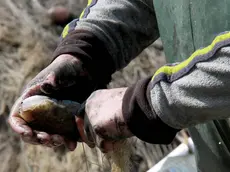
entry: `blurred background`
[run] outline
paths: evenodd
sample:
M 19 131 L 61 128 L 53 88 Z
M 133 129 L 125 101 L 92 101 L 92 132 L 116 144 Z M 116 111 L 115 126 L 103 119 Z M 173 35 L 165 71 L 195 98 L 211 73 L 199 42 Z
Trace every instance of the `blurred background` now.
M 85 145 L 79 144 L 77 149 L 73 152 L 69 152 L 63 147 L 53 150 L 39 146 L 28 145 L 20 141 L 17 135 L 13 133 L 6 122 L 10 110 L 14 102 L 20 94 L 20 92 L 25 84 L 47 65 L 56 46 L 64 25 L 73 19 L 78 17 L 83 9 L 87 5 L 87 0 L 0 0 L 0 98 L 0 172 L 48 172 L 52 171 L 63 172 L 83 172 L 87 171 L 100 172 L 110 171 L 110 162 L 101 152 L 96 149 L 90 149 Z M 134 60 L 124 69 L 114 74 L 112 82 L 108 86 L 109 88 L 129 86 L 138 80 L 152 74 L 161 66 L 165 63 L 165 57 L 160 39 L 148 47 Z M 131 172 L 139 172 L 146 171 L 158 162 L 181 143 L 187 135 L 184 131 L 184 134 L 179 134 L 170 145 L 151 145 L 134 138 L 130 141 L 132 149 L 132 154 L 130 158 L 132 166 Z

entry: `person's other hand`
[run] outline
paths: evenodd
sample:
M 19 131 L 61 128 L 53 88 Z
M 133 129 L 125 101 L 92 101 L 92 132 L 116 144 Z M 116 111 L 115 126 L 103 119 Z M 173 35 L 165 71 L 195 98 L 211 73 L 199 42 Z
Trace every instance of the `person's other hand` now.
M 87 71 L 83 67 L 82 62 L 75 57 L 70 55 L 65 54 L 58 57 L 48 66 L 43 70 L 26 86 L 21 95 L 15 103 L 11 110 L 11 112 L 8 121 L 13 130 L 18 134 L 19 134 L 24 141 L 33 144 L 41 144 L 50 147 L 56 147 L 61 145 L 65 143 L 70 150 L 74 150 L 76 146 L 76 142 L 71 141 L 66 139 L 62 136 L 58 135 L 52 135 L 43 131 L 35 131 L 30 128 L 23 119 L 19 117 L 19 110 L 21 102 L 25 99 L 31 96 L 38 95 L 46 95 L 53 98 L 71 100 L 82 102 L 87 99 L 87 98 L 95 88 L 95 85 L 92 80 Z
M 100 90 L 93 92 L 86 102 L 84 120 L 80 118 L 76 119 L 77 124 L 81 137 L 82 141 L 86 143 L 90 147 L 94 147 L 96 146 L 101 149 L 102 152 L 108 152 L 113 150 L 117 148 L 121 144 L 122 144 L 124 140 L 132 136 L 132 134 L 129 130 L 125 122 L 122 112 L 122 100 L 125 92 L 127 88 L 118 88 L 116 89 L 108 89 Z

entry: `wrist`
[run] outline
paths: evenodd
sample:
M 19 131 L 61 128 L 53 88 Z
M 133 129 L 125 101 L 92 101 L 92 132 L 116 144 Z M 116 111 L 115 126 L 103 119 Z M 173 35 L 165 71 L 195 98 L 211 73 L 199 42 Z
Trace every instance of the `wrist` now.
M 63 38 L 56 49 L 53 54 L 53 58 L 55 59 L 56 58 L 62 54 L 70 54 L 74 57 L 76 57 L 81 60 L 84 66 L 92 77 L 94 81 L 94 82 L 98 83 L 99 86 L 108 84 L 111 80 L 111 76 L 115 71 L 114 61 L 109 53 L 106 48 L 103 41 L 102 41 L 96 36 L 92 33 L 88 31 L 79 29 L 76 29 L 68 34 L 65 38 Z
M 176 134 L 179 130 L 170 127 L 162 121 L 158 115 L 157 115 L 152 106 L 152 102 L 150 96 L 151 84 L 149 84 L 151 80 L 151 77 L 147 78 L 139 81 L 131 87 L 129 87 L 124 95 L 122 109 L 125 122 L 126 122 L 129 129 L 135 136 L 144 141 L 149 143 L 156 144 L 168 144 L 172 141 Z

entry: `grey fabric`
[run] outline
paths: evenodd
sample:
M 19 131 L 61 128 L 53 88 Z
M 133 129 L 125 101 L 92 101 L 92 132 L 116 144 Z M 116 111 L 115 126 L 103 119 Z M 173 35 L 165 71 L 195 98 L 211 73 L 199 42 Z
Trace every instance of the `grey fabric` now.
M 156 18 L 152 2 L 152 0 L 133 0 L 129 1 L 125 0 L 98 0 L 96 4 L 90 8 L 90 11 L 86 18 L 78 19 L 76 29 L 84 29 L 90 31 L 96 35 L 101 40 L 105 42 L 106 47 L 113 58 L 117 69 L 123 68 L 145 48 L 157 39 L 159 36 Z
M 193 69 L 189 71 L 187 75 L 185 75 L 179 79 L 171 83 L 163 80 L 155 84 L 151 92 L 151 98 L 153 107 L 156 112 L 163 121 L 170 126 L 178 129 L 190 127 L 200 123 L 203 123 L 215 119 L 221 119 L 230 117 L 230 51 L 230 47 L 225 47 L 211 58 L 209 60 L 197 63 Z

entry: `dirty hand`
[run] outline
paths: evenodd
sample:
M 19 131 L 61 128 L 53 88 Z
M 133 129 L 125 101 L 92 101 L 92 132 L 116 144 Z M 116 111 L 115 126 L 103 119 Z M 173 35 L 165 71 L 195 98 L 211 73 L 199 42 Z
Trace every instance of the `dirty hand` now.
M 67 140 L 63 137 L 59 135 L 51 135 L 48 133 L 41 131 L 35 131 L 30 128 L 23 119 L 19 117 L 19 110 L 21 102 L 25 99 L 31 96 L 38 95 L 48 95 L 46 96 L 62 99 L 74 100 L 80 102 L 84 101 L 90 94 L 94 90 L 95 85 L 87 72 L 83 67 L 81 61 L 74 57 L 70 55 L 65 54 L 58 57 L 48 66 L 37 75 L 26 87 L 20 97 L 15 103 L 11 110 L 11 112 L 8 121 L 13 130 L 18 134 L 20 134 L 21 138 L 26 142 L 33 144 L 41 144 L 50 147 L 54 147 L 59 146 L 65 143 L 70 150 L 74 150 L 76 146 L 75 142 Z
M 122 100 L 125 92 L 127 88 L 119 88 L 115 89 L 108 89 L 100 90 L 93 92 L 86 102 L 85 111 L 85 115 L 84 120 L 80 118 L 76 119 L 77 124 L 81 137 L 82 141 L 86 143 L 90 147 L 94 147 L 96 146 L 101 149 L 102 152 L 108 152 L 118 148 L 120 144 L 122 144 L 125 139 L 131 137 L 132 135 L 127 126 L 124 119 L 122 112 Z

